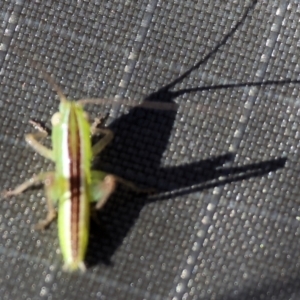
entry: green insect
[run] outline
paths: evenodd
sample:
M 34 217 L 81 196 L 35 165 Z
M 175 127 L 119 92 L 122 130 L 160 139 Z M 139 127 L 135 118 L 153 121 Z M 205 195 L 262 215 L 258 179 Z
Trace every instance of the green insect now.
M 58 231 L 60 244 L 65 264 L 63 269 L 71 271 L 79 270 L 85 270 L 84 260 L 88 243 L 91 208 L 91 203 L 96 203 L 96 209 L 100 209 L 106 202 L 111 194 L 115 190 L 117 182 L 124 184 L 137 192 L 149 192 L 150 190 L 140 189 L 130 182 L 114 175 L 107 174 L 101 171 L 90 170 L 92 159 L 104 149 L 113 140 L 113 132 L 106 128 L 99 128 L 99 119 L 90 125 L 87 114 L 83 109 L 83 105 L 90 103 L 96 104 L 103 103 L 105 99 L 84 99 L 76 101 L 69 101 L 50 76 L 43 71 L 44 76 L 57 93 L 60 99 L 59 111 L 52 116 L 52 149 L 48 149 L 39 141 L 47 136 L 47 131 L 37 123 L 31 122 L 40 131 L 25 136 L 26 141 L 37 153 L 55 162 L 55 171 L 42 173 L 34 176 L 12 190 L 3 192 L 4 197 L 19 195 L 28 188 L 40 182 L 44 182 L 48 211 L 47 218 L 36 225 L 36 229 L 45 229 L 56 217 L 56 209 L 53 205 L 57 204 L 58 212 Z M 145 103 L 145 108 L 166 109 L 157 102 Z M 96 144 L 92 145 L 91 136 L 97 134 L 104 135 Z

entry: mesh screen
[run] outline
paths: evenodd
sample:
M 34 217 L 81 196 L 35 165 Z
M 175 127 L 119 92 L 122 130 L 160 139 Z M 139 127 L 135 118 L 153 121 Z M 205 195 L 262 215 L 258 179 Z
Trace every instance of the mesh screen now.
M 24 134 L 34 131 L 28 120 L 35 120 L 50 127 L 50 118 L 57 110 L 59 102 L 52 88 L 29 63 L 35 61 L 54 76 L 68 98 L 75 99 L 96 97 L 130 99 L 139 103 L 144 99 L 178 104 L 177 111 L 147 110 L 108 102 L 103 106 L 87 106 L 91 118 L 109 113 L 106 123 L 115 133 L 115 139 L 96 160 L 94 167 L 121 176 L 141 186 L 156 188 L 157 192 L 150 196 L 135 193 L 120 186 L 98 215 L 103 227 L 92 221 L 85 273 L 67 273 L 62 270 L 63 263 L 58 242 L 56 221 L 44 232 L 33 230 L 33 225 L 46 216 L 46 202 L 43 189 L 38 187 L 0 202 L 0 299 L 231 299 L 300 299 L 299 243 L 300 227 L 298 174 L 300 169 L 299 136 L 300 111 L 297 99 L 299 92 L 299 66 L 300 6 L 298 1 L 210 1 L 206 0 L 192 1 L 87 1 L 46 1 L 2 0 L 0 6 L 0 79 L 1 157 L 0 170 L 1 190 L 12 188 L 39 172 L 53 169 L 53 165 L 33 151 L 24 141 Z

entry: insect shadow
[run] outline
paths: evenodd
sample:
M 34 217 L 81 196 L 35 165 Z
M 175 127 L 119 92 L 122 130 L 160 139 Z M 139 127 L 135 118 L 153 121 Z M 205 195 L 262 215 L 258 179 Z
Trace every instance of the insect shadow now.
M 109 127 L 115 134 L 114 140 L 101 154 L 94 167 L 101 170 L 121 176 L 138 184 L 157 189 L 157 194 L 153 196 L 138 195 L 122 187 L 118 188 L 104 207 L 97 215 L 105 229 L 92 222 L 90 239 L 86 261 L 89 266 L 100 263 L 111 264 L 111 257 L 122 243 L 127 234 L 138 218 L 141 211 L 147 204 L 198 191 L 202 191 L 228 183 L 246 179 L 256 176 L 260 176 L 284 167 L 287 158 L 282 157 L 239 167 L 231 167 L 234 157 L 234 153 L 230 153 L 197 162 L 174 167 L 161 167 L 161 158 L 167 148 L 177 112 L 173 110 L 168 111 L 146 110 L 144 108 L 134 107 L 129 112 L 113 122 Z M 254 0 L 241 19 L 236 25 L 211 52 L 182 75 L 167 85 L 144 99 L 148 101 L 160 101 L 164 103 L 174 103 L 174 99 L 184 94 L 193 93 L 207 89 L 211 90 L 223 88 L 233 88 L 241 85 L 201 87 L 176 91 L 170 91 L 174 86 L 181 82 L 210 58 L 224 45 L 244 21 L 250 11 L 258 3 Z M 265 85 L 265 82 L 248 82 L 240 86 Z M 269 82 L 268 85 L 281 82 Z

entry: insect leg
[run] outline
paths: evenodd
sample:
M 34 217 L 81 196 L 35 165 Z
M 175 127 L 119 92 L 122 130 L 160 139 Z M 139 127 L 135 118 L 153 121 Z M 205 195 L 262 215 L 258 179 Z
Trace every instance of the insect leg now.
M 92 171 L 92 183 L 91 187 L 92 189 L 91 193 L 92 197 L 91 202 L 97 202 L 96 209 L 101 209 L 108 199 L 111 194 L 113 193 L 116 188 L 117 183 L 120 183 L 138 193 L 152 193 L 156 191 L 153 189 L 143 189 L 136 186 L 135 184 L 120 177 L 99 171 Z
M 95 128 L 94 133 L 95 134 L 104 134 L 104 137 L 99 140 L 92 148 L 93 155 L 95 156 L 101 152 L 112 140 L 114 136 L 114 133 L 109 129 L 105 128 Z
M 30 134 L 26 134 L 25 137 L 26 142 L 37 152 L 41 155 L 51 160 L 54 160 L 53 153 L 54 152 L 50 149 L 49 149 L 40 143 L 39 140 L 40 140 L 48 136 L 48 132 L 47 131 L 43 126 L 38 123 L 31 120 L 30 119 L 30 124 L 31 124 L 36 127 L 39 131 L 40 132 Z
M 116 182 L 120 183 L 126 187 L 131 189 L 132 190 L 137 193 L 154 193 L 155 191 L 155 189 L 151 188 L 141 188 L 137 186 L 132 182 L 122 178 L 115 175 L 107 175 L 109 176 L 113 176 L 115 181 Z
M 47 202 L 48 208 L 48 214 L 45 220 L 39 223 L 36 227 L 36 229 L 42 229 L 49 225 L 52 220 L 56 217 L 56 212 L 54 208 L 52 203 L 54 198 L 52 194 L 53 193 L 51 188 L 53 187 L 54 181 L 54 172 L 44 172 L 46 173 L 41 173 L 31 178 L 18 186 L 14 189 L 12 190 L 4 191 L 2 194 L 4 198 L 21 194 L 23 192 L 30 187 L 41 182 L 44 182 L 46 193 Z
M 93 123 L 91 125 L 90 131 L 92 136 L 93 136 L 99 133 L 98 131 L 97 133 L 98 126 L 101 126 L 107 119 L 109 115 L 107 113 L 105 116 L 101 116 L 94 119 Z
M 37 152 L 41 155 L 51 160 L 54 160 L 53 153 L 54 152 L 50 149 L 49 149 L 40 143 L 38 140 L 46 137 L 48 135 L 43 132 L 36 132 L 38 133 L 27 134 L 25 135 L 25 139 L 28 144 Z
M 56 189 L 55 182 L 55 174 L 56 173 L 52 172 L 50 174 L 49 172 L 47 177 L 44 181 L 44 186 L 47 204 L 48 211 L 47 215 L 45 219 L 36 224 L 34 228 L 37 230 L 42 230 L 44 229 L 56 218 L 57 214 L 56 210 L 54 207 L 54 203 L 57 198 L 58 200 L 58 198 L 55 193 Z
M 28 120 L 30 121 L 28 122 L 41 132 L 42 132 L 46 135 L 44 136 L 47 137 L 49 133 L 48 134 L 49 130 L 49 129 L 45 127 L 40 123 L 32 120 Z
M 99 209 L 105 204 L 109 197 L 114 191 L 116 187 L 116 183 L 113 176 L 100 171 L 92 171 L 92 175 L 91 194 L 91 201 L 93 202 L 97 202 L 96 207 L 96 209 Z
M 34 176 L 18 186 L 15 189 L 6 191 L 3 192 L 2 195 L 5 198 L 12 196 L 18 195 L 20 194 L 30 187 L 43 181 L 46 181 L 50 175 L 51 177 L 53 173 L 54 172 L 44 172 L 46 173 L 41 173 L 37 175 Z

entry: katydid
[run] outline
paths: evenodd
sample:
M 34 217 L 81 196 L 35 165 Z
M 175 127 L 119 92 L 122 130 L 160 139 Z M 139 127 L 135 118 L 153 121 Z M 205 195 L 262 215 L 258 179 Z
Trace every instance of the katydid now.
M 66 270 L 73 271 L 79 269 L 85 271 L 84 260 L 88 243 L 90 215 L 90 204 L 96 201 L 96 209 L 101 209 L 115 189 L 117 181 L 139 192 L 149 192 L 149 190 L 140 189 L 130 182 L 122 178 L 99 171 L 91 170 L 91 162 L 94 156 L 100 153 L 113 139 L 113 132 L 106 128 L 98 128 L 99 119 L 90 126 L 87 115 L 82 106 L 88 103 L 103 103 L 105 99 L 84 99 L 76 101 L 69 101 L 49 74 L 43 72 L 44 76 L 57 93 L 60 99 L 59 111 L 52 116 L 52 149 L 48 149 L 39 141 L 47 136 L 47 131 L 35 122 L 31 122 L 39 131 L 25 136 L 26 141 L 37 153 L 55 162 L 55 171 L 42 173 L 32 177 L 14 189 L 3 193 L 4 197 L 18 195 L 33 185 L 44 181 L 48 210 L 47 218 L 36 225 L 36 229 L 44 229 L 56 218 L 56 211 L 53 205 L 57 204 L 58 212 L 58 229 L 59 239 Z M 95 144 L 91 144 L 91 135 L 102 134 L 103 138 Z M 164 105 L 160 108 L 157 102 L 153 102 L 141 106 L 159 109 L 166 109 Z

